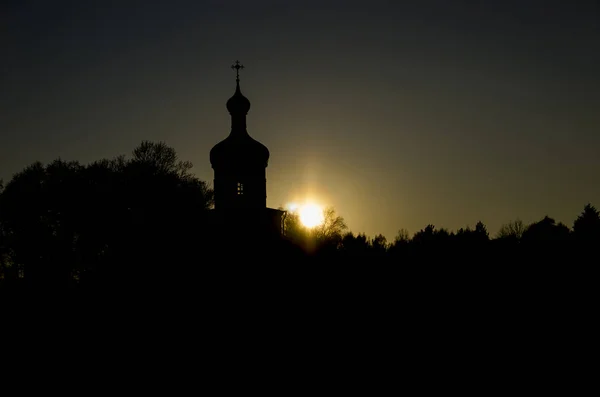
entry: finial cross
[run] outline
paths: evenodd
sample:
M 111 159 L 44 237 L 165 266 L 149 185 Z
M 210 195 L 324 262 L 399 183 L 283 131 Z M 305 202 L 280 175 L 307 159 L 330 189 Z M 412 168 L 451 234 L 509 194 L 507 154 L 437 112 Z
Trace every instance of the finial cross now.
M 244 66 L 237 60 L 236 60 L 234 65 L 231 66 L 231 68 L 236 70 L 236 80 L 239 80 L 239 73 L 240 69 L 244 69 Z

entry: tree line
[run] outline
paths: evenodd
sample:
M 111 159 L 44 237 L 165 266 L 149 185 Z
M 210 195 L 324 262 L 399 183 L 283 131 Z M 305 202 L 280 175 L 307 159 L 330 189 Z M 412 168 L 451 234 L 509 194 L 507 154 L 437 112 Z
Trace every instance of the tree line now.
M 431 247 L 447 245 L 474 247 L 478 245 L 490 243 L 505 247 L 514 246 L 538 246 L 545 244 L 563 245 L 576 243 L 585 246 L 600 244 L 600 212 L 589 202 L 574 221 L 572 228 L 548 216 L 540 220 L 527 225 L 519 219 L 503 224 L 497 233 L 491 236 L 484 223 L 480 221 L 472 228 L 468 226 L 454 231 L 443 228 L 436 228 L 432 223 L 412 235 L 405 229 L 400 229 L 391 243 L 381 233 L 371 238 L 363 233 L 355 234 L 349 231 L 343 217 L 336 215 L 334 208 L 327 208 L 324 212 L 325 223 L 312 229 L 308 229 L 302 226 L 297 214 L 288 215 L 286 226 L 288 236 L 310 249 L 311 245 L 317 250 L 333 249 L 354 254 L 391 254 L 408 247 Z
M 189 172 L 193 164 L 179 159 L 175 150 L 162 142 L 144 141 L 132 151 L 130 159 L 123 156 L 95 161 L 89 164 L 57 159 L 46 165 L 36 162 L 26 167 L 5 184 L 0 181 L 0 285 L 29 285 L 56 286 L 91 285 L 95 283 L 140 280 L 179 280 L 196 276 L 206 268 L 227 264 L 228 252 L 238 252 L 237 261 L 245 255 L 244 236 L 214 235 L 209 214 L 213 204 L 213 189 Z M 281 267 L 300 259 L 315 263 L 321 260 L 326 264 L 356 261 L 413 265 L 427 261 L 484 263 L 499 260 L 556 260 L 565 256 L 585 262 L 600 242 L 600 213 L 591 203 L 586 205 L 570 227 L 548 216 L 528 225 L 517 219 L 504 225 L 492 237 L 483 223 L 453 231 L 428 225 L 411 236 L 402 228 L 390 243 L 382 234 L 372 237 L 351 232 L 342 217 L 332 207 L 324 210 L 324 223 L 310 230 L 302 225 L 296 213 L 287 213 L 283 243 L 264 247 L 278 252 L 268 260 L 276 260 Z M 266 260 L 262 250 L 254 260 Z M 248 260 L 245 265 L 256 264 Z

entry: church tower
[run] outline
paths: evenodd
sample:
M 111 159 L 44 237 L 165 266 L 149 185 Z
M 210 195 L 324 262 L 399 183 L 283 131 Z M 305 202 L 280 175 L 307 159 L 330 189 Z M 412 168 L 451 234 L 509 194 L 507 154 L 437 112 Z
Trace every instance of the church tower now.
M 239 230 L 241 225 L 246 230 L 257 231 L 261 229 L 277 234 L 281 234 L 283 211 L 267 208 L 266 201 L 266 170 L 270 154 L 268 148 L 247 134 L 246 117 L 250 107 L 250 101 L 241 93 L 239 71 L 245 67 L 237 61 L 232 67 L 236 72 L 236 89 L 232 97 L 227 101 L 226 106 L 231 118 L 231 129 L 229 135 L 223 140 L 215 145 L 210 152 L 210 160 L 214 173 L 214 207 L 220 219 Z

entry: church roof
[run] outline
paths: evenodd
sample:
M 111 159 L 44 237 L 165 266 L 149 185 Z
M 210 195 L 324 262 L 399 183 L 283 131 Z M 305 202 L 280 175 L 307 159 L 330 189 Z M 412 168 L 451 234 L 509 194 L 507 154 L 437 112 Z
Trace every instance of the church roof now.
M 241 166 L 259 164 L 265 167 L 267 166 L 270 153 L 266 146 L 251 137 L 246 130 L 246 116 L 250 108 L 250 101 L 241 92 L 239 81 L 239 70 L 244 67 L 237 62 L 232 68 L 237 69 L 236 90 L 233 96 L 227 101 L 226 106 L 231 116 L 232 122 L 232 127 L 229 136 L 222 141 L 216 144 L 210 151 L 210 161 L 213 166 L 218 165 Z
M 235 165 L 260 164 L 266 168 L 270 154 L 267 147 L 253 138 L 247 132 L 243 134 L 235 134 L 231 133 L 228 137 L 215 145 L 210 152 L 210 160 L 212 165 Z

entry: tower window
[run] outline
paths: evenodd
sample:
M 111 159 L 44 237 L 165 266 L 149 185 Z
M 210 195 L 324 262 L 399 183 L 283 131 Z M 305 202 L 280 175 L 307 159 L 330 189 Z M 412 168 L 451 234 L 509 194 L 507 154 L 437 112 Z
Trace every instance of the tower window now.
M 239 195 L 243 195 L 244 191 L 244 187 L 242 183 L 240 182 L 238 182 L 237 185 L 237 194 Z

